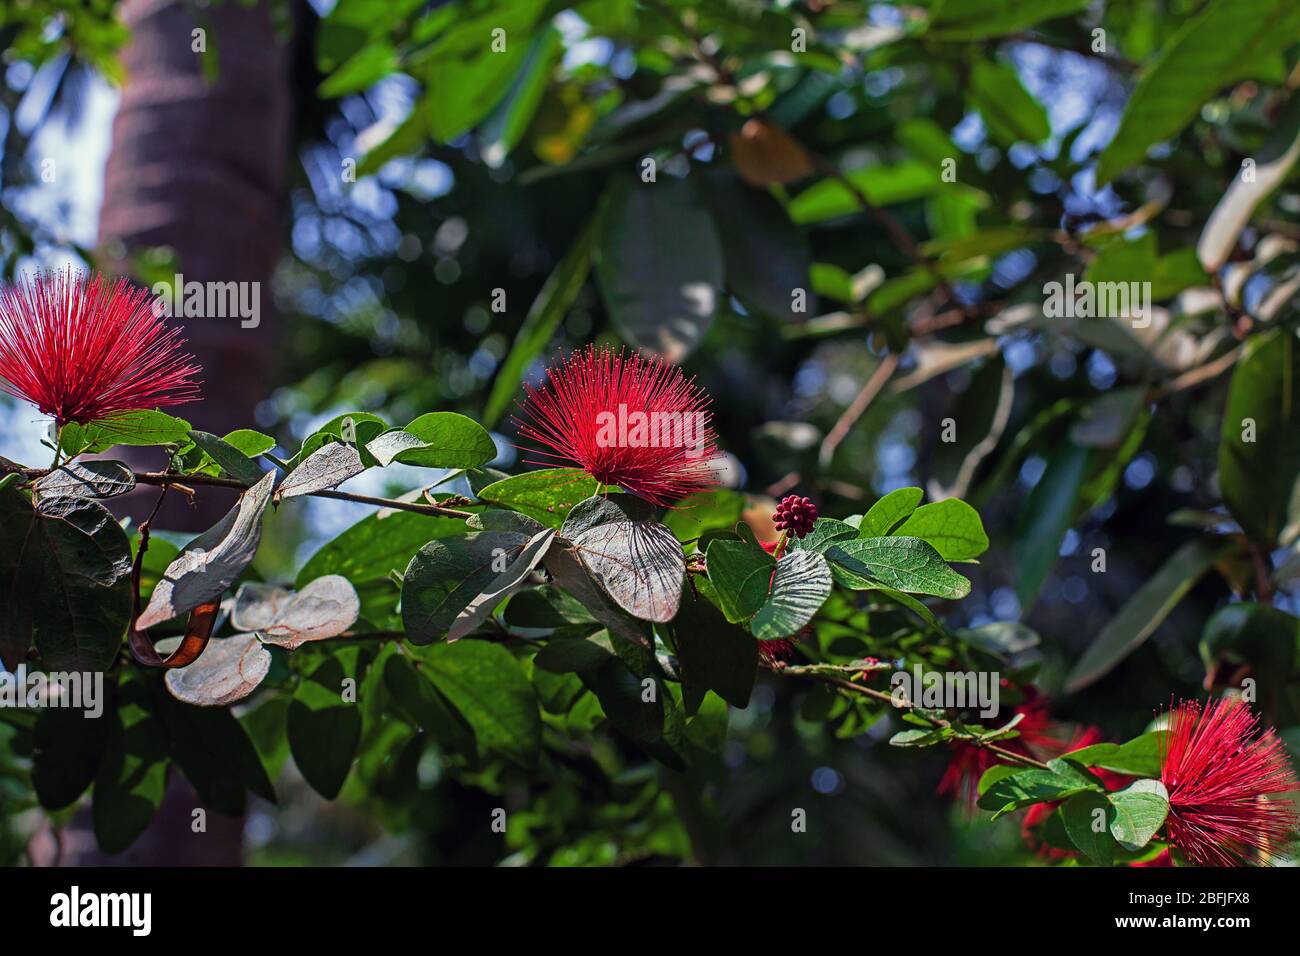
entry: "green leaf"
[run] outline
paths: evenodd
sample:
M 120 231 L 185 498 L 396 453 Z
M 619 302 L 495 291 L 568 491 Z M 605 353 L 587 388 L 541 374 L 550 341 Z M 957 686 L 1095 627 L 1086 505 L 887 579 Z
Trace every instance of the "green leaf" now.
M 937 728 L 932 730 L 916 729 L 905 730 L 895 733 L 889 740 L 890 746 L 905 747 L 926 747 L 938 744 L 952 736 L 951 730 L 947 728 Z
M 520 0 L 504 8 L 475 18 L 461 20 L 421 55 L 420 64 L 427 67 L 424 78 L 428 93 L 423 102 L 431 134 L 438 142 L 447 143 L 464 133 L 484 119 L 508 91 L 528 52 L 531 29 L 545 8 L 545 0 Z M 495 29 L 503 30 L 504 50 L 493 49 Z
M 1044 582 L 1058 558 L 1061 543 L 1075 516 L 1076 505 L 1089 462 L 1089 449 L 1068 443 L 1058 447 L 1049 459 L 1041 477 L 1030 493 L 1018 517 L 1012 551 L 1017 574 L 1016 587 L 1021 606 L 1027 610 L 1033 605 Z
M 1179 548 L 1155 573 L 1151 575 L 1105 626 L 1070 672 L 1065 685 L 1066 691 L 1072 693 L 1092 684 L 1142 644 L 1205 572 L 1234 547 L 1228 540 L 1205 537 L 1195 539 Z
M 245 795 L 248 790 L 269 801 L 275 802 L 276 796 L 260 757 L 244 729 L 228 708 L 197 707 L 162 697 L 160 710 L 162 719 L 171 740 L 176 762 L 203 802 L 220 812 L 233 816 L 243 813 L 246 804 Z
M 864 575 L 889 587 L 907 593 L 924 594 L 953 599 L 965 597 L 970 592 L 970 581 L 950 569 L 932 545 L 918 538 L 899 536 L 864 538 L 836 543 L 825 554 L 831 562 L 855 574 Z
M 520 385 L 529 367 L 546 347 L 583 287 L 590 268 L 598 230 L 598 220 L 594 218 L 584 228 L 544 284 L 530 308 L 508 354 L 499 369 L 487 400 L 482 423 L 489 428 L 495 426 L 518 394 Z
M 84 710 L 65 707 L 53 707 L 42 710 L 33 729 L 32 784 L 42 807 L 48 810 L 58 810 L 70 805 L 82 795 L 96 777 L 109 737 L 110 728 L 115 718 L 112 712 L 113 700 L 98 700 L 105 713 L 92 717 Z M 108 696 L 113 688 L 106 686 L 103 693 Z
M 536 767 L 541 740 L 541 720 L 535 693 L 517 659 L 501 645 L 477 640 L 465 640 L 452 644 L 438 644 L 417 652 L 418 668 L 451 703 L 473 729 L 480 749 L 498 753 L 526 768 Z
M 693 181 L 664 177 L 649 184 L 636 179 L 617 179 L 606 198 L 597 245 L 597 275 L 605 303 L 615 328 L 630 344 L 679 362 L 694 350 L 711 324 L 724 281 L 723 253 L 711 218 L 696 194 Z
M 715 693 L 709 692 L 704 697 L 696 713 L 686 721 L 686 736 L 690 743 L 708 753 L 720 753 L 725 745 L 727 737 L 729 713 L 727 703 Z
M 931 10 L 928 35 L 942 40 L 968 40 L 999 36 L 1019 31 L 1043 21 L 1069 15 L 1088 7 L 1088 0 L 937 0 Z
M 1131 776 L 1153 777 L 1160 775 L 1160 732 L 1152 731 L 1120 745 L 1106 742 L 1085 747 L 1062 755 L 1074 762 L 1087 767 L 1094 767 Z
M 139 410 L 120 413 L 83 425 L 68 422 L 60 432 L 60 446 L 69 456 L 86 453 L 100 453 L 117 445 L 146 446 L 183 443 L 189 437 L 190 427 L 188 422 L 158 411 Z
M 234 448 L 247 457 L 254 458 L 275 448 L 276 442 L 274 438 L 258 431 L 250 429 L 236 429 L 223 436 L 222 441 Z
M 1296 668 L 1297 653 L 1300 649 L 1300 619 L 1278 608 L 1250 601 L 1243 601 L 1222 606 L 1206 622 L 1199 645 L 1201 659 L 1211 682 L 1218 680 L 1217 666 L 1224 663 L 1234 667 L 1243 663 L 1248 664 L 1255 675 L 1292 675 Z
M 750 623 L 751 632 L 760 640 L 783 638 L 796 633 L 810 621 L 830 595 L 833 584 L 830 568 L 823 555 L 807 551 L 796 551 L 782 556 L 777 562 L 770 592 Z
M 510 532 L 473 532 L 430 542 L 415 554 L 405 572 L 402 588 L 402 616 L 407 638 L 415 644 L 428 644 L 444 637 L 458 617 L 509 565 L 514 554 L 529 540 L 522 535 Z
M 963 561 L 976 559 L 987 550 L 989 543 L 978 512 L 964 501 L 953 497 L 921 506 L 898 526 L 894 534 L 919 538 L 929 542 L 946 561 Z
M 1110 829 L 1118 814 L 1105 794 L 1087 791 L 1073 796 L 1062 805 L 1060 812 L 1065 829 L 1070 839 L 1089 860 L 1100 866 L 1112 866 L 1114 861 L 1116 844 Z
M 709 580 L 714 586 L 722 612 L 730 623 L 748 623 L 763 605 L 766 600 L 775 565 L 773 558 L 760 547 L 750 542 L 716 539 L 709 544 L 706 555 L 706 564 Z
M 128 848 L 147 827 L 163 798 L 167 775 L 168 741 L 164 728 L 156 715 L 152 695 L 139 678 L 127 677 L 117 690 L 117 705 L 112 714 L 106 716 L 109 721 L 108 739 L 95 780 L 92 804 L 93 826 L 99 848 L 110 855 Z
M 993 780 L 987 789 L 983 789 L 977 803 L 981 808 L 995 811 L 995 818 L 1012 810 L 1036 803 L 1062 800 L 1082 791 L 1106 792 L 1100 780 L 1083 768 L 1069 761 L 1059 758 L 1048 762 L 1048 769 L 1026 768 Z
M 104 507 L 91 499 L 63 497 L 48 499 L 35 509 L 25 495 L 13 488 L 0 489 L 0 657 L 11 670 L 21 662 L 34 642 L 44 668 L 62 671 L 104 671 L 112 664 L 126 631 L 132 609 L 131 552 L 126 534 Z
M 361 49 L 326 78 L 320 85 L 317 92 L 323 98 L 331 99 L 366 90 L 386 76 L 396 71 L 400 65 L 397 52 L 388 42 L 372 41 Z
M 812 531 L 802 539 L 792 536 L 788 539 L 787 548 L 792 551 L 809 551 L 821 554 L 837 542 L 857 538 L 860 530 L 845 522 L 828 518 L 818 518 L 815 522 Z
M 570 509 L 577 503 L 598 493 L 603 488 L 596 479 L 577 469 L 569 468 L 550 468 L 531 472 L 497 481 L 482 489 L 478 494 L 480 500 L 528 515 L 548 527 L 560 528 Z
M 1300 351 L 1293 331 L 1278 330 L 1251 338 L 1232 375 L 1219 445 L 1219 482 L 1228 509 L 1250 538 L 1262 545 L 1273 546 L 1286 523 L 1300 473 Z
M 544 529 L 531 536 L 520 551 L 503 570 L 496 575 L 479 595 L 472 600 L 453 622 L 448 633 L 448 641 L 454 641 L 471 633 L 483 622 L 502 601 L 522 585 L 544 557 L 556 535 L 555 529 Z
M 1290 0 L 1212 0 L 1198 15 L 1186 21 L 1143 74 L 1126 105 L 1117 133 L 1098 161 L 1096 176 L 1099 188 L 1142 159 L 1150 145 L 1178 134 L 1195 116 L 1203 103 L 1228 83 L 1256 74 L 1269 57 L 1292 43 L 1300 30 L 1300 7 Z
M 925 493 L 918 487 L 903 487 L 895 490 L 878 499 L 866 513 L 860 522 L 858 536 L 864 538 L 882 537 L 891 534 L 898 525 L 916 510 Z
M 645 690 L 642 680 L 621 660 L 616 659 L 608 662 L 599 669 L 594 680 L 594 691 L 607 718 L 616 729 L 633 741 L 644 746 L 655 744 L 663 738 L 665 718 L 664 690 L 658 685 L 652 700 L 643 699 Z
M 247 455 L 223 439 L 209 433 L 193 429 L 189 435 L 194 444 L 216 462 L 228 476 L 249 485 L 254 484 L 262 478 L 264 473 Z
M 427 106 L 423 97 L 409 115 L 380 141 L 371 145 L 367 142 L 367 148 L 356 169 L 357 178 L 377 174 L 391 160 L 416 153 L 430 140 Z M 450 6 L 443 9 L 453 12 L 456 8 Z
M 423 667 L 418 670 L 406 656 L 396 654 L 385 660 L 383 673 L 385 686 L 398 705 L 414 723 L 426 732 L 442 749 L 476 760 L 478 751 L 474 730 L 436 687 Z
M 517 77 L 505 97 L 484 122 L 480 131 L 481 154 L 485 163 L 492 168 L 500 168 L 525 134 L 536 113 L 546 91 L 552 68 L 563 52 L 564 48 L 560 32 L 549 25 L 533 39 Z
M 383 466 L 393 461 L 418 467 L 441 468 L 475 468 L 492 460 L 497 454 L 496 446 L 487 430 L 466 416 L 451 412 L 431 412 L 416 418 L 404 428 L 384 433 L 368 443 L 367 448 Z
M 977 788 L 977 794 L 981 796 L 987 792 L 998 782 L 1022 772 L 1027 768 L 999 763 L 991 767 L 981 775 Z
M 845 173 L 844 178 L 874 206 L 885 206 L 925 197 L 947 187 L 941 181 L 938 167 L 916 161 L 906 161 L 893 165 L 868 166 Z M 827 178 L 807 188 L 792 200 L 787 208 L 790 217 L 796 224 L 808 224 L 865 212 L 852 190 L 837 178 Z
M 300 449 L 287 463 L 287 470 L 291 473 L 309 456 L 333 441 L 340 441 L 348 444 L 365 443 L 389 428 L 389 423 L 379 416 L 364 412 L 349 412 L 338 415 L 324 424 L 304 440 Z M 372 460 L 366 464 L 375 464 Z
M 300 590 L 319 577 L 335 573 L 346 577 L 356 589 L 361 602 L 361 618 L 378 628 L 392 630 L 400 627 L 400 618 L 394 613 L 400 594 L 390 579 L 391 573 L 404 571 L 416 551 L 429 541 L 462 534 L 467 523 L 459 519 L 419 514 L 407 511 L 391 510 L 370 514 L 324 545 L 305 563 L 296 578 L 295 587 Z
M 728 622 L 715 606 L 693 588 L 686 588 L 678 615 L 671 624 L 674 645 L 680 662 L 684 706 L 688 716 L 697 713 L 710 689 L 727 702 L 739 708 L 747 707 L 756 677 L 758 656 L 756 640 L 743 629 Z
M 799 322 L 817 313 L 810 282 L 811 254 L 806 239 L 791 221 L 786 209 L 768 192 L 747 187 L 728 169 L 712 168 L 706 178 L 706 196 L 722 247 L 728 289 L 750 310 L 760 315 L 777 320 Z M 795 290 L 802 291 L 802 306 L 796 311 Z
M 345 679 L 356 680 L 356 674 L 348 672 L 339 656 L 329 656 L 301 681 L 294 693 L 288 712 L 287 730 L 290 747 L 295 763 L 309 785 L 325 799 L 334 799 L 342 788 L 356 755 L 362 728 L 362 716 L 356 701 L 344 699 Z
M 715 491 L 698 493 L 682 500 L 674 509 L 669 510 L 664 519 L 664 524 L 683 542 L 697 540 L 708 531 L 733 528 L 742 517 L 745 503 L 744 495 L 732 490 L 724 489 Z
M 1045 108 L 1024 88 L 1014 67 L 999 60 L 977 59 L 972 65 L 966 92 L 972 104 L 978 109 L 991 136 L 1003 144 L 1008 146 L 1018 142 L 1038 143 L 1050 136 L 1051 130 Z
M 275 693 L 263 695 L 254 709 L 240 716 L 240 722 L 257 752 L 269 780 L 273 781 L 277 779 L 290 753 L 287 735 L 287 714 L 292 699 L 286 694 Z
M 535 667 L 557 674 L 594 672 L 615 656 L 610 636 L 604 629 L 581 636 L 557 636 L 547 641 L 534 658 Z
M 399 23 L 424 4 L 420 0 L 343 0 L 333 6 L 320 21 L 315 32 L 316 64 L 321 73 L 328 74 L 364 47 L 368 40 L 388 33 Z M 445 25 L 453 20 L 456 10 L 443 9 L 420 19 L 420 24 L 412 29 L 414 33 L 428 28 L 431 32 L 425 37 L 436 35 L 438 22 Z
M 1131 851 L 1139 850 L 1147 844 L 1163 824 L 1169 811 L 1168 792 L 1160 780 L 1144 779 L 1136 781 L 1127 788 L 1109 794 L 1109 800 L 1116 812 L 1110 827 L 1112 835 L 1124 849 Z

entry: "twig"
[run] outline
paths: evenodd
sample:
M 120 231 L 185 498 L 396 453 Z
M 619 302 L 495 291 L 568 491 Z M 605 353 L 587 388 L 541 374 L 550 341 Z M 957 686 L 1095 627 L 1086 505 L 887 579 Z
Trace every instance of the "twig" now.
M 782 668 L 773 672 L 781 675 L 800 677 L 819 681 L 849 691 L 863 695 L 898 708 L 909 710 L 917 717 L 937 729 L 954 729 L 949 721 L 931 716 L 918 710 L 908 702 L 901 705 L 892 695 L 825 672 L 820 665 L 803 665 Z M 961 735 L 957 739 L 992 752 L 1007 761 L 1046 770 L 1050 769 L 1047 764 L 1036 759 L 1004 748 L 975 734 Z
M 310 496 L 342 500 L 423 514 L 468 519 L 473 513 L 439 505 L 405 501 L 333 490 L 320 490 L 306 493 Z M 175 474 L 164 472 L 132 472 L 136 483 L 155 486 L 183 488 L 188 485 L 230 488 L 243 491 L 251 486 L 236 479 L 194 474 Z M 25 468 L 0 458 L 0 473 L 15 471 L 31 481 L 47 475 L 51 469 L 35 469 Z
M 1256 579 L 1256 597 L 1262 603 L 1271 605 L 1273 597 L 1273 587 L 1268 566 L 1268 560 L 1265 552 L 1261 545 L 1252 541 L 1249 550 Z
M 892 375 L 900 360 L 896 353 L 891 353 L 883 359 L 861 390 L 822 441 L 819 451 L 819 464 L 824 468 L 830 464 L 835 450 L 864 413 Z
M 800 473 L 796 471 L 791 471 L 767 488 L 766 493 L 773 498 L 780 498 L 796 486 L 800 482 L 801 478 Z
M 1194 387 L 1218 376 L 1233 366 L 1240 358 L 1244 350 L 1244 345 L 1239 345 L 1218 358 L 1185 372 L 1166 384 L 1154 390 L 1150 396 L 1152 401 L 1158 401 L 1174 393 Z

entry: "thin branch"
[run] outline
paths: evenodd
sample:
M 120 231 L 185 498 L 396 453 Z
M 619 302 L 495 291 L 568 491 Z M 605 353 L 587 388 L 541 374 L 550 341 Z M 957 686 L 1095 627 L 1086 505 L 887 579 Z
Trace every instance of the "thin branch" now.
M 1166 384 L 1154 390 L 1151 396 L 1152 401 L 1158 401 L 1174 393 L 1197 386 L 1218 376 L 1233 366 L 1240 358 L 1244 351 L 1244 345 L 1240 345 L 1218 358 L 1185 372 Z
M 409 502 L 386 498 L 332 490 L 320 490 L 307 493 L 311 496 L 354 502 L 422 514 L 466 519 L 472 516 L 470 512 L 429 503 Z M 164 472 L 132 472 L 136 483 L 162 487 L 208 486 L 228 488 L 243 491 L 251 486 L 235 479 L 196 474 L 176 474 Z M 36 480 L 49 473 L 51 469 L 32 469 L 19 466 L 5 459 L 0 459 L 0 473 L 17 472 L 27 479 Z
M 953 729 L 951 722 L 941 718 L 937 718 L 918 710 L 908 702 L 901 705 L 892 695 L 826 672 L 821 665 L 786 666 L 772 672 L 780 675 L 800 677 L 815 680 L 883 702 L 900 709 L 909 710 L 917 717 L 937 729 Z M 1044 770 L 1050 769 L 1047 764 L 1036 759 L 1007 749 L 974 734 L 962 735 L 958 731 L 960 740 L 989 751 L 1007 761 Z M 859 670 L 870 670 L 865 667 Z
M 833 457 L 834 452 L 865 412 L 897 368 L 899 358 L 896 353 L 892 353 L 884 358 L 865 384 L 862 389 L 825 437 L 819 449 L 819 464 L 823 467 L 828 466 Z

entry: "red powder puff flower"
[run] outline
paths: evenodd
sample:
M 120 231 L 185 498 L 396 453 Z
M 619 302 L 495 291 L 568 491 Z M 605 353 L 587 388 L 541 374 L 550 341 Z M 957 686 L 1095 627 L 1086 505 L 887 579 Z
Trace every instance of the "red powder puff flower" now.
M 1161 735 L 1161 779 L 1169 793 L 1167 828 L 1170 841 L 1197 865 L 1241 865 L 1258 859 L 1262 851 L 1279 851 L 1294 837 L 1300 820 L 1290 801 L 1268 799 L 1297 789 L 1297 781 L 1282 743 L 1271 728 L 1261 733 L 1259 718 L 1240 700 L 1219 699 L 1202 707 L 1195 702 L 1184 702 L 1171 712 L 1167 732 Z
M 175 405 L 198 399 L 198 368 L 185 351 L 181 329 L 167 326 L 164 317 L 154 312 L 152 295 L 122 279 L 112 281 L 98 274 L 92 278 L 62 270 L 0 290 L 0 389 L 33 404 L 42 412 L 52 416 L 59 427 L 69 422 L 83 424 L 126 411 Z
M 527 395 L 519 422 L 521 435 L 551 450 L 536 452 L 551 461 L 542 463 L 571 462 L 604 484 L 613 485 L 661 507 L 719 484 L 712 462 L 717 456 L 708 396 L 675 366 L 665 361 L 588 347 L 547 372 L 548 382 L 540 389 L 525 385 Z

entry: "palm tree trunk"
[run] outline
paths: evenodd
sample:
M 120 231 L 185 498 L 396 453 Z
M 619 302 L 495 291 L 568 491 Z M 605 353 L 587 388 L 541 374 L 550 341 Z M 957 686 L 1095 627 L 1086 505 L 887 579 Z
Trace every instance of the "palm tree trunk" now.
M 124 0 L 120 13 L 132 36 L 123 55 L 126 80 L 112 136 L 99 229 L 100 249 L 109 268 L 130 274 L 133 254 L 150 246 L 173 248 L 186 281 L 259 283 L 261 325 L 242 329 L 239 317 L 185 318 L 190 346 L 204 367 L 205 399 L 180 411 L 216 434 L 252 423 L 254 405 L 265 396 L 274 322 L 270 322 L 270 277 L 280 251 L 284 180 L 291 126 L 290 49 L 288 39 L 276 35 L 267 7 L 226 1 L 205 10 L 178 0 Z M 62 863 L 119 863 L 236 865 L 242 862 L 242 820 L 207 813 L 207 833 L 192 833 L 192 813 L 198 798 L 175 773 L 154 822 L 129 851 L 118 858 L 105 858 L 95 850 L 87 811 L 69 826 Z M 176 529 L 206 527 L 230 504 L 210 495 L 194 509 L 171 495 L 172 510 L 159 514 L 158 526 Z M 205 74 L 204 56 L 194 52 L 196 28 L 203 31 L 209 57 L 215 57 L 216 77 Z M 152 495 L 133 506 L 140 511 L 152 506 Z

